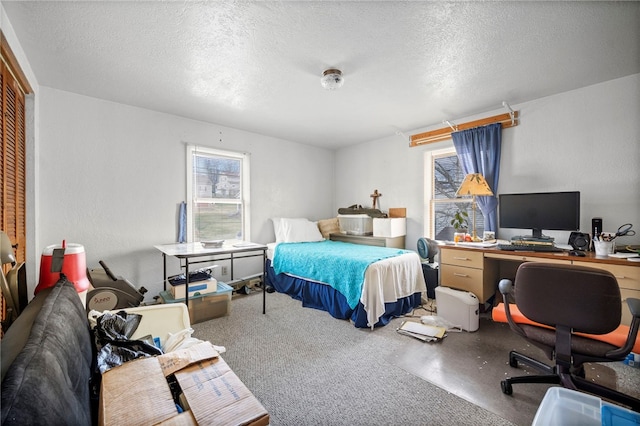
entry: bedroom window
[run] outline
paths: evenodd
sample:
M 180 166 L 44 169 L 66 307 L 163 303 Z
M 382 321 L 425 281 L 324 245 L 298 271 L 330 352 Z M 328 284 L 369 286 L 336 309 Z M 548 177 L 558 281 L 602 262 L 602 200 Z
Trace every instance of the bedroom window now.
M 249 154 L 187 145 L 187 201 L 187 241 L 205 241 L 221 239 L 249 240 Z
M 450 223 L 457 211 L 465 211 L 468 215 L 468 228 L 472 227 L 472 201 L 470 197 L 457 198 L 455 194 L 465 175 L 461 167 L 454 147 L 444 149 L 425 152 L 425 208 L 426 212 L 425 233 L 431 239 L 452 241 L 455 230 Z M 480 236 L 484 230 L 484 219 L 480 210 L 476 208 L 476 229 Z

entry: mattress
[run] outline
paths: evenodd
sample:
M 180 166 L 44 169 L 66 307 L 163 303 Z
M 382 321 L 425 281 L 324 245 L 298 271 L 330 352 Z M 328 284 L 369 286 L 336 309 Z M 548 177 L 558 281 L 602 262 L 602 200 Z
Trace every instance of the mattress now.
M 386 258 L 372 263 L 366 268 L 359 301 L 366 314 L 366 325 L 373 328 L 388 311 L 398 312 L 397 308 L 390 305 L 402 301 L 402 313 L 406 313 L 409 305 L 413 308 L 420 303 L 420 294 L 427 291 L 420 259 L 417 253 L 410 251 L 404 251 L 404 253 L 397 256 Z M 331 284 L 301 276 L 297 276 L 290 274 L 284 274 L 312 283 L 331 286 Z M 267 256 L 272 263 L 276 244 L 268 244 Z M 407 302 L 410 297 L 412 302 Z M 340 243 L 345 244 L 353 245 L 348 243 Z

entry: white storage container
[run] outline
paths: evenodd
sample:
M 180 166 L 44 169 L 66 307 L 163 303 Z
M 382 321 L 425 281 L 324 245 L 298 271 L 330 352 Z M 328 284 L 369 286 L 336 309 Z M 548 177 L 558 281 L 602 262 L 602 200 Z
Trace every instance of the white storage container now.
M 391 237 L 406 236 L 406 218 L 373 218 L 373 236 L 380 237 Z
M 338 218 L 341 232 L 350 235 L 373 235 L 373 218 L 372 218 L 365 214 L 354 214 L 352 215 L 338 215 Z
M 457 290 L 440 286 L 435 288 L 437 315 L 457 326 L 461 327 L 463 330 L 472 332 L 478 330 L 479 326 L 479 303 L 478 299 L 473 293 L 464 291 Z
M 536 413 L 532 426 L 563 425 L 597 426 L 628 425 L 640 424 L 640 414 L 619 406 L 603 401 L 598 397 L 577 391 L 559 387 L 551 387 L 547 391 Z
M 189 315 L 186 305 L 182 304 L 156 304 L 158 305 L 141 306 L 115 310 L 109 312 L 116 313 L 123 310 L 128 313 L 133 313 L 142 315 L 141 321 L 138 327 L 131 337 L 131 339 L 137 339 L 149 335 L 159 338 L 161 345 L 164 345 L 169 337 L 169 333 L 174 334 L 191 327 Z

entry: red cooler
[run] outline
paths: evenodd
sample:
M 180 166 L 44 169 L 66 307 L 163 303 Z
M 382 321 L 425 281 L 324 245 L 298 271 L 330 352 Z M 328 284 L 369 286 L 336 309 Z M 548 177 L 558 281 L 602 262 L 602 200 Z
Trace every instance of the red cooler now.
M 85 294 L 90 287 L 90 283 L 86 273 L 86 259 L 83 245 L 71 243 L 65 244 L 63 241 L 63 245 L 51 245 L 45 248 L 41 256 L 40 273 L 39 282 L 34 292 L 35 295 L 41 290 L 55 285 L 58 281 L 60 277 L 60 272 L 51 272 L 51 268 L 54 249 L 58 249 L 65 248 L 63 265 L 61 272 L 66 275 L 69 281 L 73 283 L 78 293 Z

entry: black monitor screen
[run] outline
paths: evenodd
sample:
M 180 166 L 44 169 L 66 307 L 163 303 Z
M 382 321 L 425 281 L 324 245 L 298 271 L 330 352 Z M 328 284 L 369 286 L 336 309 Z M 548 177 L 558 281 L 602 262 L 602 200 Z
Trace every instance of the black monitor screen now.
M 580 228 L 580 192 L 569 192 L 532 193 L 512 194 L 499 194 L 499 227 L 504 228 L 529 229 L 533 230 L 533 237 L 542 237 L 542 230 L 552 230 L 575 231 Z

